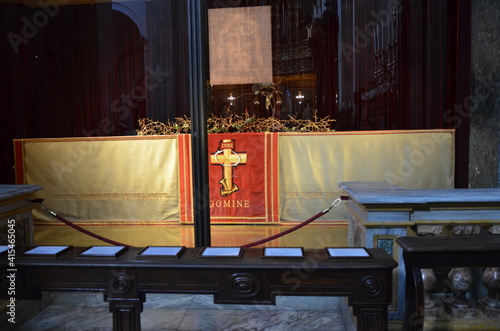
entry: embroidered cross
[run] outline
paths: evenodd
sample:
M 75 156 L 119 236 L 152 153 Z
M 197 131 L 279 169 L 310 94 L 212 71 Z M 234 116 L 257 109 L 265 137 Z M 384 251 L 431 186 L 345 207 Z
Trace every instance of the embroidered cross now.
M 221 196 L 225 197 L 239 190 L 238 186 L 233 182 L 234 168 L 239 165 L 246 164 L 247 158 L 247 154 L 244 152 L 238 153 L 234 151 L 235 147 L 235 140 L 229 139 L 223 139 L 219 144 L 219 150 L 215 153 L 211 154 L 211 165 L 221 165 L 223 168 L 223 178 L 219 182 L 222 186 L 220 192 Z

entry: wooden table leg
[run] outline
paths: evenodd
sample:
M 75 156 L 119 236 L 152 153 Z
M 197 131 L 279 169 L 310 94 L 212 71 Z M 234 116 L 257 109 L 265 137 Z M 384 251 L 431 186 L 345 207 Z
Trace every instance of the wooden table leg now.
M 403 324 L 403 330 L 423 330 L 424 318 L 424 292 L 421 268 L 414 268 L 411 256 L 404 256 L 406 276 L 405 306 L 405 310 Z
M 370 331 L 379 331 L 388 329 L 388 325 L 387 306 L 365 306 L 361 307 L 357 306 L 353 306 L 354 313 L 357 318 L 357 330 Z
M 113 315 L 113 331 L 140 331 L 141 329 L 140 315 L 143 310 L 143 302 L 139 300 L 116 300 L 110 301 L 110 311 Z

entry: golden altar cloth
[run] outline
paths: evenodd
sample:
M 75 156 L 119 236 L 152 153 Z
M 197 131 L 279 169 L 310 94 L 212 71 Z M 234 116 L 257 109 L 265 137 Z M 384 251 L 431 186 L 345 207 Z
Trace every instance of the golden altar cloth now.
M 210 198 L 211 223 L 240 224 L 288 224 L 306 220 L 327 207 L 342 193 L 337 184 L 343 181 L 385 181 L 406 188 L 454 188 L 454 130 L 417 130 L 413 131 L 379 131 L 365 132 L 218 134 L 209 135 Z M 36 184 L 44 187 L 35 195 L 44 199 L 47 206 L 69 220 L 81 225 L 159 225 L 192 223 L 193 202 L 190 135 L 172 136 L 137 136 L 47 139 L 18 139 L 14 141 L 16 160 L 16 176 L 18 184 Z M 340 206 L 316 221 L 322 224 L 345 224 L 348 218 L 346 210 Z M 34 213 L 35 222 L 45 224 L 58 224 L 57 220 L 36 209 Z

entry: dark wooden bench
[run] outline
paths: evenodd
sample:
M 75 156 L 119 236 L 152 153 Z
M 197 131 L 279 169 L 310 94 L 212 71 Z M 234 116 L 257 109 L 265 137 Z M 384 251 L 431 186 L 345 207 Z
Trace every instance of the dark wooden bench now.
M 296 258 L 265 256 L 263 248 L 242 248 L 239 257 L 201 257 L 203 248 L 185 248 L 175 257 L 145 257 L 140 254 L 143 248 L 125 248 L 122 253 L 114 257 L 82 257 L 81 253 L 88 248 L 70 246 L 62 253 L 55 256 L 25 256 L 27 248 L 17 249 L 14 269 L 6 263 L 7 258 L 1 257 L 2 276 L 0 298 L 8 298 L 8 274 L 15 273 L 16 299 L 40 299 L 42 291 L 95 291 L 104 293 L 104 299 L 109 302 L 113 318 L 113 330 L 140 330 L 140 318 L 146 293 L 170 293 L 213 294 L 215 303 L 234 304 L 275 304 L 275 295 L 332 296 L 346 296 L 357 318 L 357 329 L 362 330 L 387 330 L 387 309 L 392 297 L 392 271 L 398 264 L 382 249 L 366 249 L 368 257 L 356 258 L 333 258 L 326 249 L 302 250 L 304 256 Z
M 482 267 L 500 267 L 500 236 L 490 235 L 478 235 L 474 236 L 447 236 L 425 237 L 400 237 L 395 240 L 403 250 L 403 257 L 406 273 L 405 313 L 403 324 L 403 330 L 422 330 L 424 322 L 424 293 L 421 269 L 430 268 L 438 268 L 449 269 L 457 267 L 479 268 Z

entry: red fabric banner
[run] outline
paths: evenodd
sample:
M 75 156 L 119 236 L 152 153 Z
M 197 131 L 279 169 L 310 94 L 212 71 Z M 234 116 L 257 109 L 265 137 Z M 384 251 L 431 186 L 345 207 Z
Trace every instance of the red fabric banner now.
M 249 133 L 233 134 L 210 134 L 208 139 L 209 151 L 209 174 L 211 223 L 260 223 L 279 222 L 278 211 L 278 167 L 277 134 Z
M 191 135 L 187 134 L 180 134 L 178 137 L 178 147 L 179 155 L 178 159 L 179 165 L 179 172 L 178 176 L 179 186 L 179 199 L 180 223 L 194 223 L 193 212 L 193 204 L 192 181 Z

